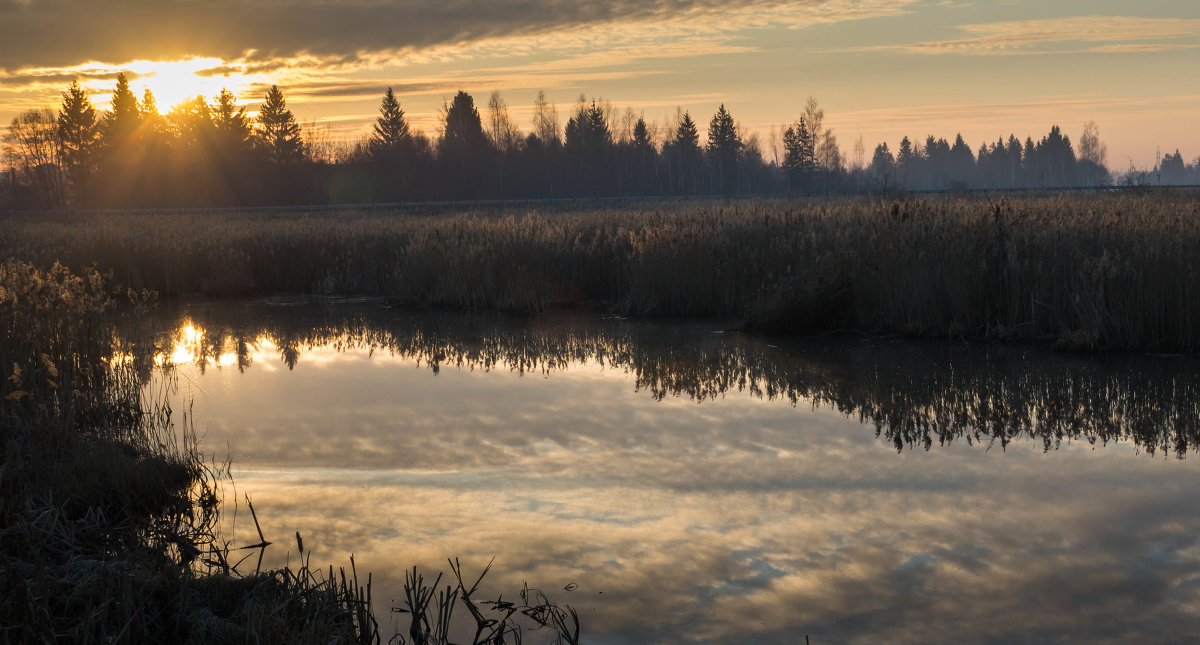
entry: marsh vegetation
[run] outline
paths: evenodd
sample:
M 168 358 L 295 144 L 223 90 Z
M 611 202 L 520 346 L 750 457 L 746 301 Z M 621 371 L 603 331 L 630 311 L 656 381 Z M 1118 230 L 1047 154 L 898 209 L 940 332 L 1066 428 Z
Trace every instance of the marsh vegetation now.
M 621 314 L 728 317 L 765 331 L 818 332 L 849 330 L 970 339 L 1046 341 L 1072 348 L 1125 348 L 1164 351 L 1192 350 L 1200 346 L 1200 256 L 1200 201 L 1195 193 L 1120 193 L 1092 195 L 1035 196 L 1011 198 L 959 197 L 925 200 L 826 199 L 776 202 L 662 204 L 623 209 L 533 209 L 439 213 L 349 213 L 25 216 L 8 219 L 0 254 L 48 266 L 57 260 L 79 270 L 94 264 L 128 287 L 173 295 L 376 294 L 405 305 L 528 312 L 583 305 Z

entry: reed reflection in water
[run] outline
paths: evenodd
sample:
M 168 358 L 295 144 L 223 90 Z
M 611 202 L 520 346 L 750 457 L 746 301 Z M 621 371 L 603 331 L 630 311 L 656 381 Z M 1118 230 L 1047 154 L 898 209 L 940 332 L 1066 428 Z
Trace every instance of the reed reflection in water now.
M 243 472 L 238 479 L 279 541 L 298 529 L 331 562 L 352 552 L 388 586 L 411 564 L 436 567 L 452 554 L 481 564 L 498 555 L 496 590 L 578 583 L 579 590 L 557 594 L 582 610 L 587 632 L 597 642 L 684 640 L 704 642 L 789 642 L 806 632 L 821 642 L 911 642 L 1105 640 L 1171 642 L 1200 630 L 1200 523 L 1189 510 L 1200 488 L 1195 461 L 1200 375 L 1191 360 L 1125 356 L 1094 358 L 1048 355 L 1044 351 L 891 341 L 776 342 L 714 333 L 720 326 L 656 324 L 577 317 L 519 319 L 402 313 L 369 303 L 274 303 L 194 306 L 163 317 L 160 356 L 179 364 L 180 397 L 195 396 L 197 424 L 214 450 L 229 445 Z

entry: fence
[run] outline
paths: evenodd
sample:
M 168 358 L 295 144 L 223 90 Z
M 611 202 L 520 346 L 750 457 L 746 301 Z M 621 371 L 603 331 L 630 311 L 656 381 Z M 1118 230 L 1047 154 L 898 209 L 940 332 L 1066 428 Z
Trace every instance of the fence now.
M 725 196 L 705 195 L 675 196 L 618 196 L 596 197 L 427 201 L 306 205 L 252 206 L 175 208 L 121 209 L 0 210 L 0 216 L 59 215 L 104 215 L 127 214 L 165 215 L 324 213 L 368 211 L 398 212 L 419 210 L 501 208 L 546 205 L 578 206 L 633 203 L 670 202 L 713 202 L 763 200 L 790 200 L 822 198 L 870 197 L 898 198 L 906 196 L 1023 194 L 1096 193 L 1138 190 L 1155 191 L 1164 190 L 1177 191 L 1200 190 L 1200 185 L 1153 185 L 1148 186 L 1041 187 L 1025 188 L 983 188 L 928 190 L 896 190 L 788 195 L 784 194 L 752 194 Z

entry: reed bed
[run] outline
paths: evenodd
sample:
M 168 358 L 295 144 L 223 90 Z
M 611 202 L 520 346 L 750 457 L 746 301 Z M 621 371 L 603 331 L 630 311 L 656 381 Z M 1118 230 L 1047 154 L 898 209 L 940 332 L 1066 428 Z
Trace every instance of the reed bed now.
M 1067 347 L 1196 350 L 1200 343 L 1200 193 L 1133 192 L 991 199 L 976 196 L 900 201 L 841 199 L 794 202 L 668 204 L 621 210 L 540 210 L 473 212 L 432 215 L 362 213 L 270 215 L 125 215 L 18 217 L 7 222 L 8 233 L 0 242 L 0 257 L 21 258 L 45 267 L 56 260 L 73 267 L 98 266 L 129 287 L 155 289 L 164 294 L 254 295 L 282 293 L 373 294 L 411 305 L 533 312 L 585 303 L 625 314 L 735 317 L 766 331 L 816 332 L 842 329 L 997 340 L 1024 339 L 1056 342 Z

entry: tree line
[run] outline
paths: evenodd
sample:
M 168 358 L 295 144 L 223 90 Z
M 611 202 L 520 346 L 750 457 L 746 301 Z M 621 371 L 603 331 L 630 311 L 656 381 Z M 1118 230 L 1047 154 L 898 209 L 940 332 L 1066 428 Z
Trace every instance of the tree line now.
M 440 132 L 431 137 L 410 126 L 396 93 L 386 90 L 371 134 L 350 145 L 332 146 L 315 127 L 304 128 L 289 109 L 279 86 L 269 88 L 254 119 L 227 89 L 210 101 L 198 96 L 161 115 L 149 89 L 138 99 L 124 74 L 118 74 L 109 112 L 99 113 L 77 81 L 64 90 L 60 107 L 26 111 L 13 120 L 4 139 L 5 170 L 0 178 L 0 208 L 133 208 L 270 205 L 445 200 L 761 194 L 811 194 L 896 189 L 905 190 L 1093 186 L 1114 182 L 1096 125 L 1089 121 L 1076 147 L 1057 125 L 1042 139 L 1007 137 L 972 149 L 959 134 L 952 143 L 931 135 L 922 142 L 904 138 L 893 152 L 886 142 L 876 146 L 868 162 L 861 137 L 848 160 L 815 99 L 809 99 L 797 120 L 764 138 L 741 127 L 723 103 L 708 121 L 706 132 L 689 111 L 678 110 L 675 117 L 657 124 L 628 108 L 620 112 L 603 100 L 579 98 L 562 124 L 557 107 L 538 94 L 529 133 L 520 132 L 501 94 L 494 91 L 481 111 L 470 94 L 460 91 L 443 105 Z M 1164 157 L 1152 176 L 1137 176 L 1139 182 L 1199 183 L 1200 159 L 1188 165 L 1178 152 Z

